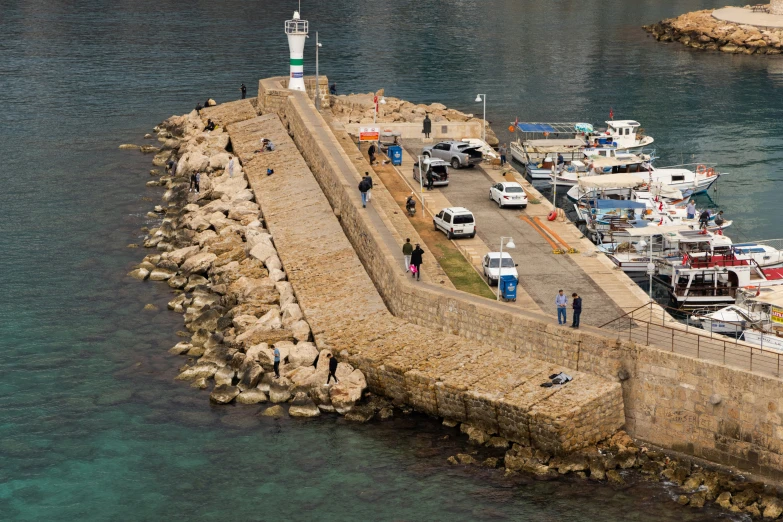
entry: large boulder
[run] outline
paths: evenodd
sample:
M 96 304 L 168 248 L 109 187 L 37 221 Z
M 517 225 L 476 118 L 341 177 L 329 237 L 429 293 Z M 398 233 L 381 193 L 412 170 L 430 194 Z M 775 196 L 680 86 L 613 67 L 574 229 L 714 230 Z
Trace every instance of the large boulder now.
M 210 378 L 214 376 L 218 369 L 217 365 L 209 363 L 199 363 L 182 371 L 176 378 L 176 380 L 194 380 L 200 378 Z
M 217 330 L 218 322 L 222 316 L 218 310 L 214 309 L 209 309 L 199 315 L 188 324 L 188 328 L 192 331 L 205 330 L 209 332 L 213 332 Z
M 246 302 L 251 300 L 269 304 L 277 302 L 278 298 L 278 294 L 274 282 L 268 279 L 255 279 L 243 276 L 238 279 L 229 285 L 227 293 L 231 296 L 235 297 L 238 303 Z
M 291 348 L 288 356 L 290 364 L 294 367 L 307 366 L 311 366 L 318 355 L 318 351 L 313 343 L 305 342 L 300 342 Z
M 234 386 L 223 384 L 215 387 L 210 395 L 210 401 L 217 404 L 228 404 L 234 400 L 240 393 L 240 389 Z
M 219 370 L 215 373 L 214 378 L 216 385 L 232 385 L 234 376 L 235 376 L 236 372 L 233 368 L 229 366 L 225 366 Z
M 310 335 L 311 331 L 308 323 L 303 320 L 299 320 L 291 325 L 290 330 L 294 339 L 299 342 L 304 342 L 310 340 Z
M 312 417 L 319 416 L 321 412 L 318 407 L 310 397 L 305 392 L 298 392 L 291 403 L 289 410 L 289 415 L 293 417 Z
M 303 319 L 303 315 L 301 309 L 298 304 L 294 303 L 290 303 L 281 307 L 282 315 L 282 325 L 289 327 L 298 321 Z
M 253 247 L 248 252 L 249 256 L 262 262 L 263 262 L 268 258 L 272 256 L 277 256 L 277 252 L 273 246 L 265 242 L 260 242 Z
M 261 390 L 257 388 L 247 390 L 243 391 L 236 397 L 236 402 L 240 404 L 256 404 L 266 402 L 268 399 L 266 394 Z
M 255 388 L 258 384 L 263 374 L 263 369 L 259 364 L 253 363 L 245 370 L 238 384 L 237 385 L 242 392 Z
M 279 403 L 286 402 L 291 399 L 291 382 L 285 378 L 281 377 L 272 381 L 269 386 L 269 398 L 271 402 Z
M 188 275 L 193 274 L 205 274 L 217 257 L 216 255 L 210 252 L 201 252 L 190 257 L 182 263 L 181 270 L 183 273 Z
M 175 250 L 166 254 L 167 258 L 176 264 L 180 265 L 186 260 L 196 254 L 200 252 L 200 247 L 197 245 L 190 246 Z

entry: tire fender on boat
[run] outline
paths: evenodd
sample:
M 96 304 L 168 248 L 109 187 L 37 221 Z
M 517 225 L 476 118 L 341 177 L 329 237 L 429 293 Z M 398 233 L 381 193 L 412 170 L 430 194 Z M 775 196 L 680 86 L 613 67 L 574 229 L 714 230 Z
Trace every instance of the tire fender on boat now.
M 557 212 L 556 210 L 552 210 L 547 216 L 547 220 L 550 221 L 555 221 L 557 217 Z

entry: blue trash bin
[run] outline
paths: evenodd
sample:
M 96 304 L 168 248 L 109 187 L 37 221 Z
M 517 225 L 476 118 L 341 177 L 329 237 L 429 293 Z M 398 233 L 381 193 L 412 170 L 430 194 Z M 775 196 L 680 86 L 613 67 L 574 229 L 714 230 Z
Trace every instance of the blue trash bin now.
M 506 301 L 510 300 L 515 301 L 517 292 L 518 280 L 515 276 L 511 275 L 501 275 L 499 283 L 500 287 L 501 297 Z
M 402 162 L 402 146 L 389 146 L 387 154 L 391 161 L 393 166 L 400 166 Z

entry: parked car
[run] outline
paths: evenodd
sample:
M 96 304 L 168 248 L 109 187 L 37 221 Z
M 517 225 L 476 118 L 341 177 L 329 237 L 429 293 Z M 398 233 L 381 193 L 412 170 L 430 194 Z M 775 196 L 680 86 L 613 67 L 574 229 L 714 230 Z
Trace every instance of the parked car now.
M 491 186 L 489 193 L 489 199 L 497 203 L 500 209 L 507 206 L 519 206 L 526 209 L 528 202 L 527 195 L 521 185 L 515 182 L 501 182 Z
M 462 167 L 472 167 L 481 163 L 483 159 L 483 155 L 478 147 L 462 141 L 444 141 L 431 146 L 423 147 L 422 155 L 440 159 L 450 163 L 452 167 L 456 169 Z
M 445 161 L 436 158 L 424 157 L 422 161 L 421 171 L 423 179 L 423 184 L 427 186 L 427 171 L 431 169 L 433 176 L 433 186 L 447 186 L 449 183 L 449 163 Z M 413 179 L 417 182 L 419 182 L 419 163 L 414 161 L 413 172 Z
M 482 263 L 484 276 L 487 278 L 487 282 L 492 286 L 497 284 L 500 276 L 511 275 L 518 279 L 517 266 L 508 252 L 502 252 L 502 274 L 501 271 L 501 256 L 500 252 L 489 252 L 484 257 Z
M 434 216 L 433 221 L 435 230 L 440 230 L 444 232 L 450 240 L 456 237 L 475 237 L 476 232 L 476 228 L 474 216 L 468 209 L 461 207 L 450 207 L 442 210 Z

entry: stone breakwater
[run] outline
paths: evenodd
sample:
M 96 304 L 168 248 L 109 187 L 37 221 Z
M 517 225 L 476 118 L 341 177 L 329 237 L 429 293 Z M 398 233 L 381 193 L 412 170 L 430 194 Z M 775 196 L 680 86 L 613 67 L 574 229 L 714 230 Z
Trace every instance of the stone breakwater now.
M 345 361 L 338 364 L 336 374 L 340 382 L 326 387 L 328 367 L 327 350 L 318 351 L 273 243 L 239 161 L 235 161 L 233 176 L 227 171 L 230 158 L 228 134 L 221 129 L 205 133 L 203 120 L 194 111 L 188 115 L 170 118 L 155 128 L 163 146 L 152 162 L 163 167 L 169 159 L 178 159 L 176 174 L 164 176 L 147 184 L 167 187 L 163 199 L 167 206 L 157 206 L 154 213 L 163 217 L 159 226 L 149 230 L 143 247 L 156 249 L 159 253 L 150 254 L 129 274 L 137 280 L 165 281 L 177 295 L 168 303 L 168 308 L 183 315 L 189 337 L 172 348 L 169 352 L 189 357 L 177 378 L 201 389 L 213 385 L 210 400 L 217 404 L 239 403 L 246 404 L 291 402 L 288 411 L 291 416 L 313 417 L 323 412 L 350 413 L 367 388 L 364 375 Z M 390 416 L 389 403 L 376 398 L 370 405 L 372 417 L 376 409 Z M 190 190 L 188 176 L 201 171 L 200 192 Z M 273 372 L 273 348 L 280 351 L 280 378 L 276 379 Z M 282 408 L 274 408 L 269 415 L 281 414 Z M 366 406 L 360 417 L 368 417 Z
M 718 20 L 712 14 L 714 10 L 704 10 L 684 14 L 678 17 L 664 20 L 654 24 L 642 27 L 660 42 L 677 42 L 695 49 L 737 54 L 767 54 L 774 55 L 782 53 L 783 29 L 770 29 Z

